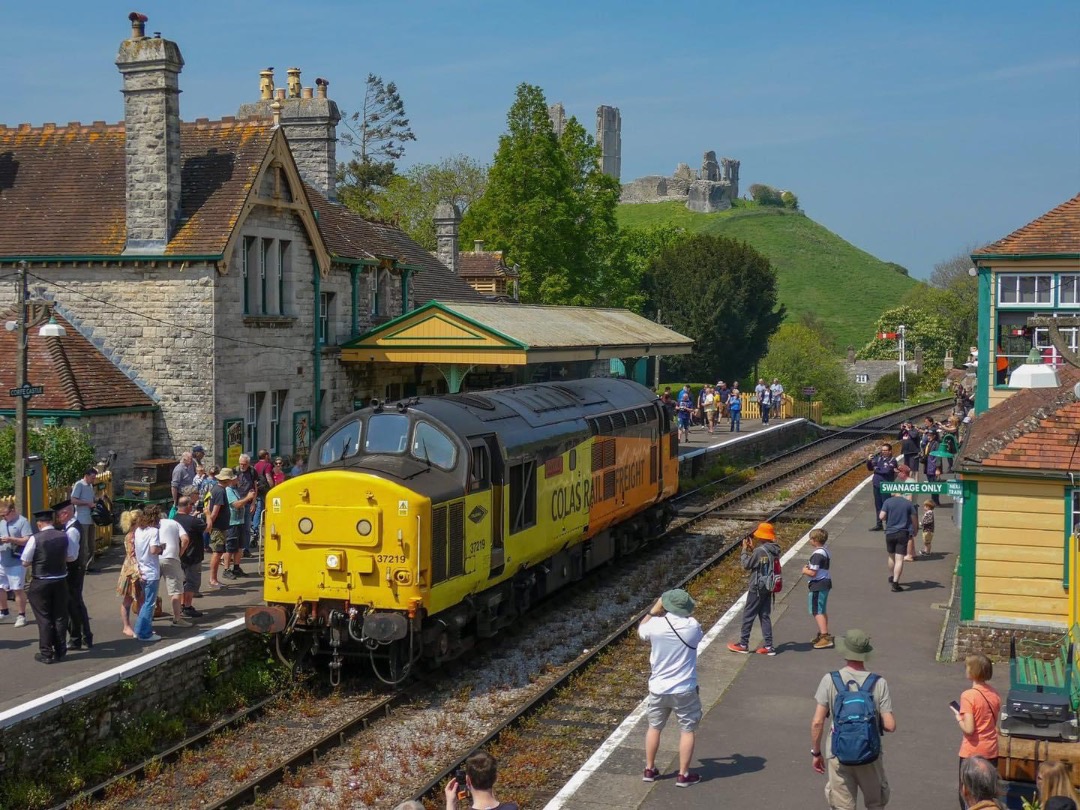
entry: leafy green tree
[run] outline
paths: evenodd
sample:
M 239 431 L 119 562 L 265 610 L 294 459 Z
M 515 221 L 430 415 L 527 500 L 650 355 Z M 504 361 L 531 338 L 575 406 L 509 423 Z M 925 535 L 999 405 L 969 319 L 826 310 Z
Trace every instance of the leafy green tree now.
M 781 192 L 776 188 L 763 184 L 752 184 L 748 190 L 752 199 L 760 205 L 767 206 L 780 207 L 784 205 Z
M 433 215 L 438 203 L 445 200 L 456 204 L 461 212 L 465 212 L 483 194 L 487 181 L 488 167 L 467 155 L 455 155 L 434 164 L 417 164 L 401 174 L 395 175 L 374 201 L 378 215 L 385 220 L 395 222 L 413 239 L 429 250 L 435 251 L 436 243 Z
M 387 83 L 379 76 L 369 73 L 365 85 L 365 94 L 360 109 L 350 114 L 342 115 L 347 127 L 340 137 L 343 145 L 353 150 L 354 158 L 338 168 L 338 196 L 344 204 L 361 213 L 367 214 L 372 211 L 378 191 L 389 184 L 395 173 L 396 162 L 405 154 L 405 142 L 415 140 L 404 105 L 394 82 Z
M 876 332 L 896 332 L 900 324 L 905 325 L 907 359 L 913 359 L 916 346 L 922 349 L 925 363 L 939 365 L 948 350 L 957 351 L 960 345 L 955 332 L 947 321 L 937 314 L 912 305 L 902 305 L 882 313 L 876 324 Z M 862 359 L 898 359 L 897 341 L 893 339 L 880 339 L 875 336 L 857 354 Z
M 645 286 L 653 260 L 665 249 L 672 246 L 687 234 L 683 228 L 668 224 L 642 228 L 624 229 L 619 232 L 617 248 L 610 264 L 610 271 L 595 302 L 597 306 L 620 307 L 639 313 L 644 311 L 649 298 Z
M 816 399 L 820 399 L 828 412 L 835 413 L 848 411 L 853 408 L 857 398 L 853 383 L 845 372 L 843 363 L 824 339 L 821 332 L 803 323 L 784 323 L 768 341 L 768 352 L 759 365 L 760 375 L 766 379 L 779 378 L 790 396 L 797 397 L 803 387 L 813 387 L 817 389 Z
M 95 460 L 95 451 L 86 432 L 77 428 L 58 426 L 47 426 L 40 428 L 29 428 L 28 433 L 28 454 L 40 456 L 48 466 L 49 487 L 66 487 L 72 485 Z M 11 494 L 15 492 L 14 471 L 15 427 L 10 426 L 0 429 L 0 494 Z
M 972 265 L 969 253 L 975 248 L 970 248 L 936 264 L 929 280 L 929 286 L 913 288 L 902 302 L 939 316 L 949 325 L 955 336 L 955 343 L 963 357 L 968 347 L 975 344 L 978 325 L 978 279 L 967 272 Z
M 785 190 L 781 194 L 781 201 L 784 207 L 793 210 L 798 210 L 799 206 L 799 202 L 797 197 L 793 192 Z
M 463 240 L 482 239 L 493 249 L 502 249 L 507 261 L 520 267 L 520 296 L 523 303 L 590 304 L 596 301 L 608 279 L 612 253 L 617 249 L 618 232 L 615 216 L 619 192 L 618 182 L 599 171 L 600 148 L 573 117 L 567 122 L 560 140 L 553 132 L 543 91 L 538 87 L 522 83 L 507 117 L 507 131 L 500 139 L 483 196 L 472 205 L 462 221 Z
M 648 282 L 652 312 L 660 312 L 661 320 L 695 341 L 692 354 L 671 359 L 671 373 L 690 379 L 738 378 L 746 375 L 766 352 L 768 340 L 783 320 L 785 309 L 777 300 L 776 273 L 767 259 L 746 243 L 729 238 L 697 233 L 664 248 L 652 262 Z

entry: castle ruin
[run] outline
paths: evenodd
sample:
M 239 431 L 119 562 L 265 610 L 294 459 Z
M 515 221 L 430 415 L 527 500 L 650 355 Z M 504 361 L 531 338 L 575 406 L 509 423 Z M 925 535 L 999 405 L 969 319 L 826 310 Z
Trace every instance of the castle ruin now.
M 701 213 L 709 213 L 731 209 L 733 201 L 739 196 L 739 173 L 740 161 L 727 158 L 717 160 L 715 151 L 706 151 L 703 157 L 701 169 L 697 172 L 692 171 L 687 163 L 680 163 L 672 176 L 649 175 L 622 185 L 620 203 L 648 203 L 681 200 L 689 210 Z
M 618 108 L 605 105 L 601 105 L 596 112 L 596 131 L 595 140 L 601 150 L 600 167 L 602 171 L 617 180 L 621 179 L 621 116 Z M 548 111 L 553 132 L 557 138 L 561 138 L 566 124 L 567 118 L 564 106 L 561 102 L 549 106 Z

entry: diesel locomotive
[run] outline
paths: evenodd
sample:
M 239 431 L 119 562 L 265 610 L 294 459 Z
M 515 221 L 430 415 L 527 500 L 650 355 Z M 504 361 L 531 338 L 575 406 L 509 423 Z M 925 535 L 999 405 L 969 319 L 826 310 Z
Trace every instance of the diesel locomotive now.
M 279 484 L 267 494 L 263 528 L 265 605 L 247 609 L 247 629 L 276 635 L 282 653 L 330 655 L 331 678 L 336 678 L 346 656 L 366 656 L 380 679 L 397 684 L 419 660 L 437 664 L 460 655 L 478 638 L 489 637 L 516 619 L 537 600 L 595 568 L 632 551 L 665 527 L 678 483 L 677 438 L 665 407 L 652 391 L 629 380 L 594 378 L 370 405 L 339 420 L 313 445 L 307 473 Z

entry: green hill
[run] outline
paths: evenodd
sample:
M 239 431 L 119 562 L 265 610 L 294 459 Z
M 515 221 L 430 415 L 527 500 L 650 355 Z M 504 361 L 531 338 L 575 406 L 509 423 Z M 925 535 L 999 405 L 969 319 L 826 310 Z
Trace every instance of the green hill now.
M 620 225 L 627 228 L 675 225 L 693 233 L 705 233 L 736 238 L 747 242 L 770 260 L 778 274 L 779 299 L 787 308 L 789 319 L 794 320 L 806 312 L 813 313 L 829 327 L 839 349 L 850 345 L 860 348 L 872 337 L 876 320 L 882 311 L 899 304 L 904 295 L 919 282 L 899 272 L 885 262 L 859 249 L 800 212 L 744 205 L 724 212 L 705 214 L 691 212 L 680 202 L 621 204 L 618 211 Z

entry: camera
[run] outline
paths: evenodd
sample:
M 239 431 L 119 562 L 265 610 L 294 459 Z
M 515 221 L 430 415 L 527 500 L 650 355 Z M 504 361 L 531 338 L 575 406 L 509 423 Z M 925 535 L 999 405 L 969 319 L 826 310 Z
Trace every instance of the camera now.
M 454 773 L 454 778 L 457 783 L 457 799 L 462 800 L 468 798 L 470 794 L 466 780 L 466 772 L 465 768 L 457 768 Z

